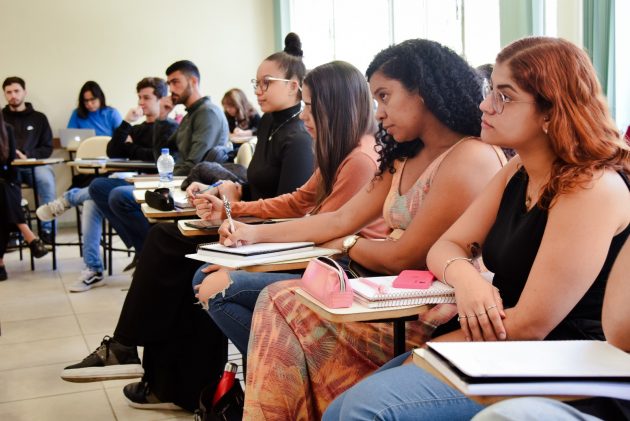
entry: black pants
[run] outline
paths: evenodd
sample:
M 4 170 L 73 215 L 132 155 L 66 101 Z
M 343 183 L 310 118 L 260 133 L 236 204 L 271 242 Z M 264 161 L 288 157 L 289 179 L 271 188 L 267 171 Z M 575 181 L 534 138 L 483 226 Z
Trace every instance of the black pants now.
M 16 230 L 16 224 L 25 222 L 23 211 L 21 207 L 21 190 L 19 184 L 8 181 L 0 178 L 0 258 L 4 257 L 9 239 L 9 234 Z
M 156 224 L 150 230 L 136 268 L 131 285 L 124 303 L 114 335 L 115 339 L 125 345 L 144 346 L 143 366 L 145 370 L 144 379 L 159 399 L 166 402 L 172 402 L 188 410 L 196 410 L 201 389 L 222 373 L 227 357 L 227 339 L 203 309 L 196 304 L 191 282 L 193 275 L 202 262 L 186 258 L 184 254 L 195 253 L 197 244 L 214 240 L 210 237 L 183 237 L 175 224 Z

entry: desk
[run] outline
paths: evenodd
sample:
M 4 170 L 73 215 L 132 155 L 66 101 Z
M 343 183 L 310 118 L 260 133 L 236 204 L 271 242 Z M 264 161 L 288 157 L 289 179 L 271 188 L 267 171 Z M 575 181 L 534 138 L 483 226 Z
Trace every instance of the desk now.
M 32 188 L 33 190 L 35 210 L 40 206 L 39 202 L 35 172 L 35 167 L 46 165 L 58 164 L 65 161 L 61 158 L 46 158 L 44 159 L 31 158 L 27 159 L 16 159 L 12 161 L 11 165 L 17 167 L 30 168 L 33 184 Z M 53 222 L 53 228 L 51 233 L 52 239 L 52 262 L 53 270 L 57 270 L 56 253 L 56 249 L 55 245 L 56 239 L 56 229 L 55 222 Z M 41 221 L 36 216 L 36 220 L 38 235 L 41 231 Z M 31 254 L 31 267 L 34 271 L 34 262 Z
M 143 213 L 147 218 L 158 219 L 176 219 L 178 218 L 196 216 L 196 209 L 181 209 L 175 208 L 175 210 L 169 211 L 163 211 L 156 209 L 152 208 L 145 203 L 141 203 L 141 209 Z
M 353 322 L 392 322 L 394 331 L 394 354 L 397 356 L 405 352 L 405 322 L 417 319 L 419 315 L 430 309 L 430 305 L 419 305 L 409 306 L 376 308 L 372 309 L 355 302 L 348 308 L 333 309 L 325 306 L 305 291 L 298 288 L 295 293 L 297 299 L 320 316 L 329 321 L 338 323 Z
M 453 389 L 458 390 L 458 388 L 452 384 L 449 380 L 440 373 L 430 364 L 415 350 L 412 352 L 413 363 L 417 366 L 427 372 Z M 523 397 L 518 395 L 507 395 L 499 396 L 495 395 L 491 396 L 473 395 L 466 395 L 472 400 L 482 405 L 489 405 L 508 399 Z M 542 397 L 564 401 L 568 401 L 582 399 L 586 397 L 580 396 L 569 396 L 547 395 Z
M 86 168 L 94 170 L 95 174 L 99 174 L 100 172 L 104 172 L 122 170 L 135 170 L 144 171 L 157 169 L 156 163 L 152 162 L 129 160 L 123 160 L 102 158 L 104 159 L 78 159 L 66 163 L 73 168 Z

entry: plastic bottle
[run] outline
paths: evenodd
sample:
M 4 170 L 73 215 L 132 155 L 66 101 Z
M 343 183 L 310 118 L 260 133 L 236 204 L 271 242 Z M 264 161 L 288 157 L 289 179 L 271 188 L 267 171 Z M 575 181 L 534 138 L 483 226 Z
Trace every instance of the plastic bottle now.
M 228 362 L 225 366 L 224 372 L 217 386 L 213 399 L 213 406 L 233 387 L 235 380 L 236 373 L 238 368 L 237 364 L 232 363 Z
M 174 159 L 170 154 L 169 148 L 161 148 L 161 154 L 157 161 L 157 169 L 158 169 L 160 185 L 163 186 L 167 183 L 171 182 L 173 179 Z

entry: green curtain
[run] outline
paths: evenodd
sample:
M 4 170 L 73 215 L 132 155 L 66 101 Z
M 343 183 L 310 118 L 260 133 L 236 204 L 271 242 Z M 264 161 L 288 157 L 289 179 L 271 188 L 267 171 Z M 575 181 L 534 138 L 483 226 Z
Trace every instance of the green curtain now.
M 592 61 L 605 94 L 607 95 L 611 110 L 614 117 L 615 71 L 615 37 L 614 0 L 583 0 L 583 39 L 584 47 Z
M 284 47 L 284 38 L 289 31 L 290 19 L 290 9 L 289 0 L 273 0 L 274 16 L 274 27 L 275 51 L 282 51 Z
M 537 0 L 500 0 L 500 36 L 501 48 L 516 40 L 534 34 L 534 2 Z

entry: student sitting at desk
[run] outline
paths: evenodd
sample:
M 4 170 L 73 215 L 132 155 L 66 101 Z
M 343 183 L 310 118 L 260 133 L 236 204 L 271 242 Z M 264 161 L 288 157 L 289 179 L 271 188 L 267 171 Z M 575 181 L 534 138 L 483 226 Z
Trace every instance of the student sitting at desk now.
M 221 102 L 227 119 L 230 133 L 239 136 L 251 136 L 256 133 L 260 120 L 260 116 L 249 101 L 245 93 L 241 90 L 237 88 L 233 88 L 226 92 L 223 97 Z
M 295 218 L 337 210 L 368 183 L 373 177 L 377 169 L 374 135 L 376 128 L 369 88 L 362 73 L 347 62 L 333 62 L 317 67 L 309 72 L 304 81 L 303 90 L 304 108 L 300 116 L 314 140 L 317 160 L 317 170 L 305 185 L 294 192 L 273 198 L 251 202 L 233 202 L 232 207 L 233 216 L 251 215 L 263 218 Z M 244 356 L 246 356 L 251 320 L 258 294 L 266 286 L 274 282 L 287 279 L 295 279 L 296 275 L 287 273 L 253 273 L 245 271 L 220 271 L 205 275 L 218 268 L 213 265 L 206 265 L 197 272 L 193 282 L 199 301 L 205 303 L 211 298 L 208 312 L 215 322 Z M 225 217 L 222 201 L 215 196 L 202 194 L 197 197 L 198 213 L 202 218 L 221 219 Z M 359 232 L 366 238 L 383 238 L 387 234 L 382 217 Z M 222 184 L 218 188 L 220 195 L 230 193 Z M 337 109 L 347 110 L 343 115 L 333 112 Z
M 519 154 L 501 171 L 465 213 L 432 247 L 427 258 L 428 268 L 455 289 L 458 316 L 439 328 L 437 341 L 604 339 L 601 324 L 602 305 L 607 278 L 619 251 L 630 234 L 630 148 L 622 140 L 611 118 L 593 67 L 584 51 L 564 39 L 532 37 L 519 40 L 505 47 L 497 57 L 491 80 L 485 85 L 481 137 L 487 143 L 516 149 Z M 327 410 L 324 420 L 353 419 L 468 419 L 480 410 L 480 406 L 419 368 L 408 365 L 401 366 L 405 354 L 337 398 Z M 484 264 L 495 274 L 493 284 L 483 279 L 471 263 L 483 251 Z
M 216 236 L 184 237 L 179 231 L 176 224 L 164 223 L 155 225 L 149 232 L 145 246 L 141 254 L 113 336 L 104 338 L 100 346 L 80 363 L 69 366 L 62 373 L 62 378 L 71 381 L 95 381 L 143 376 L 142 381 L 127 385 L 123 391 L 132 406 L 140 408 L 171 408 L 175 405 L 191 410 L 197 408 L 201 389 L 223 372 L 227 350 L 220 345 L 227 343 L 221 332 L 196 302 L 190 282 L 201 262 L 186 258 L 185 254 L 194 253 L 199 243 L 216 240 Z M 275 53 L 263 61 L 259 67 L 258 97 L 261 108 L 264 112 L 258 132 L 258 143 L 266 145 L 257 149 L 248 170 L 251 199 L 256 200 L 291 192 L 306 182 L 313 172 L 313 158 L 312 141 L 303 124 L 297 117 L 300 111 L 301 85 L 306 71 L 299 46 L 289 42 L 284 52 Z M 138 355 L 137 346 L 144 346 L 142 367 Z
M 337 211 L 272 226 L 248 226 L 237 223 L 236 231 L 230 234 L 222 228 L 226 244 L 243 239 L 246 243 L 308 240 L 341 250 L 353 260 L 369 270 L 391 274 L 410 268 L 423 269 L 428 249 L 468 206 L 500 168 L 505 159 L 500 149 L 483 144 L 477 137 L 480 127 L 481 80 L 469 65 L 453 51 L 435 42 L 424 40 L 410 40 L 384 50 L 375 56 L 367 71 L 371 91 L 378 104 L 376 115 L 381 124 L 378 134 L 379 170 L 374 180 Z M 295 299 L 291 281 L 275 283 L 265 289 L 258 298 L 248 350 L 248 374 L 245 407 L 248 419 L 318 419 L 330 401 L 341 392 L 391 358 L 393 351 L 390 325 L 381 323 L 349 323 L 342 325 L 325 321 Z M 410 341 L 415 344 L 430 334 L 434 318 L 449 316 L 454 310 L 453 305 L 443 305 L 427 316 L 427 320 L 407 323 Z M 363 227 L 381 215 L 395 234 L 386 241 L 372 241 L 354 235 Z M 319 334 L 313 336 L 304 326 L 315 326 Z
M 160 99 L 167 95 L 167 86 L 162 78 L 147 77 L 138 82 L 136 89 L 138 97 L 138 107 L 132 108 L 127 114 L 124 121 L 118 127 L 107 146 L 107 155 L 111 158 L 126 158 L 134 160 L 155 161 L 159 155 L 162 147 L 176 148 L 176 145 L 168 145 L 167 141 L 178 125 L 167 117 L 171 109 L 161 106 Z M 103 212 L 96 206 L 89 193 L 88 187 L 71 189 L 55 200 L 39 207 L 35 213 L 41 221 L 49 221 L 59 216 L 72 207 L 83 205 L 83 211 L 81 220 L 83 237 L 82 252 L 85 267 L 76 283 L 69 287 L 70 292 L 82 292 L 105 284 L 103 273 L 103 264 L 100 253 L 100 244 L 102 229 Z M 132 246 L 131 236 L 123 229 L 117 233 L 128 248 Z M 145 120 L 142 124 L 131 125 L 144 115 Z
M 73 111 L 67 126 L 67 128 L 94 129 L 97 136 L 112 136 L 113 132 L 122 123 L 122 118 L 119 112 L 113 107 L 107 106 L 106 102 L 105 95 L 98 83 L 94 81 L 87 81 L 80 89 L 78 101 L 78 107 Z
M 15 170 L 11 163 L 15 159 L 16 153 L 16 146 L 12 126 L 5 125 L 3 113 L 0 113 L 0 281 L 7 280 L 8 276 L 3 260 L 12 227 L 16 226 L 22 234 L 30 249 L 34 257 L 39 258 L 47 254 L 47 251 L 42 240 L 36 237 L 25 222 L 24 213 L 21 207 L 21 191 Z

